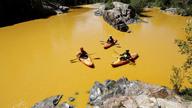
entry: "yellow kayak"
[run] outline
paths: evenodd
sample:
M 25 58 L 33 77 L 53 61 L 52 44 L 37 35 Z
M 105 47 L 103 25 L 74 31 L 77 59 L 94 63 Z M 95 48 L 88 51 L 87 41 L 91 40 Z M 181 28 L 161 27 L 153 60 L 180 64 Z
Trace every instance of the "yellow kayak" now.
M 94 68 L 94 65 L 91 59 L 92 58 L 86 57 L 88 58 L 79 58 L 80 61 L 84 64 L 89 67 Z
M 132 55 L 131 53 L 131 58 L 127 60 L 120 60 L 120 59 L 119 57 L 116 61 L 112 62 L 111 66 L 112 64 L 112 67 L 116 67 L 124 65 L 130 62 L 130 61 L 134 62 L 138 57 L 138 54 L 137 53 L 133 53 Z
M 104 45 L 104 49 L 107 49 L 113 46 L 117 43 L 117 40 L 114 40 L 114 43 L 110 43 L 106 42 Z

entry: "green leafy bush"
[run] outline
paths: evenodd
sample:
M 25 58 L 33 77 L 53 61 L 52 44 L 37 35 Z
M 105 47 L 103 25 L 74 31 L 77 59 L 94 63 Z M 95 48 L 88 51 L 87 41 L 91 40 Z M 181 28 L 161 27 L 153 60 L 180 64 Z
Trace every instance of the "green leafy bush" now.
M 142 12 L 144 7 L 147 6 L 147 0 L 130 0 L 130 5 L 135 9 L 136 13 L 138 13 Z
M 175 93 L 180 93 L 180 89 L 182 88 L 183 84 L 183 83 L 186 79 L 192 86 L 192 19 L 191 19 L 187 21 L 187 24 L 185 28 L 186 35 L 186 39 L 184 40 L 175 40 L 175 42 L 179 48 L 180 49 L 179 52 L 184 55 L 186 56 L 186 60 L 182 66 L 180 67 L 175 67 L 171 70 L 173 71 L 171 75 L 170 80 L 173 86 L 173 89 L 177 92 Z M 186 93 L 188 99 L 189 98 L 189 96 L 191 100 L 192 99 L 191 95 L 187 95 Z M 184 96 L 186 92 L 181 91 Z M 190 90 L 190 94 L 192 92 L 191 88 Z
M 180 96 L 181 94 L 184 99 L 192 101 L 192 88 L 188 88 L 181 90 L 180 94 Z
M 172 85 L 173 85 L 173 87 L 176 93 L 179 93 L 183 83 L 183 79 L 184 77 L 182 71 L 181 73 L 181 69 L 173 66 L 172 71 L 174 72 L 172 72 L 170 80 Z
M 113 9 L 114 7 L 113 3 L 111 2 L 114 0 L 108 0 L 106 4 L 105 5 L 105 10 Z

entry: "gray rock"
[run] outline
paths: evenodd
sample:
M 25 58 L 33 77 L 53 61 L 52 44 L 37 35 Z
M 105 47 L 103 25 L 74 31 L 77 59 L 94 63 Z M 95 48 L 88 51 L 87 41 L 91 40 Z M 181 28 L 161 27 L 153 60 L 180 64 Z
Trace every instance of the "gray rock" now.
M 68 12 L 68 11 L 70 8 L 66 6 L 62 6 L 61 4 L 53 2 L 47 1 L 43 1 L 42 3 L 44 8 L 50 9 L 53 10 L 58 14 L 65 13 L 63 12 Z
M 71 102 L 75 101 L 75 98 L 73 97 L 69 97 L 69 99 L 67 99 Z
M 181 8 L 168 8 L 162 11 L 165 12 L 169 14 L 177 15 L 186 16 L 188 15 L 186 11 L 187 10 L 185 10 Z
M 43 101 L 39 102 L 32 106 L 32 108 L 74 108 L 74 107 L 66 103 L 63 103 L 59 104 L 60 101 L 63 95 L 56 95 L 58 96 L 54 96 L 44 99 Z
M 118 30 L 122 31 L 123 32 L 127 32 L 129 28 L 128 28 L 127 24 L 129 24 L 133 23 L 137 21 L 135 17 L 136 16 L 136 12 L 134 10 L 129 4 L 125 4 L 120 2 L 113 2 L 114 8 L 112 9 L 106 10 L 104 5 L 103 5 L 95 11 L 95 15 L 99 16 L 103 16 L 103 19 L 108 23 Z
M 138 81 L 130 81 L 126 78 L 121 78 L 117 81 L 113 80 L 107 80 L 102 84 L 98 82 L 96 82 L 94 86 L 91 88 L 90 97 L 89 103 L 95 107 L 102 108 L 139 108 L 137 107 L 146 108 L 160 108 L 158 107 L 165 108 L 175 108 L 172 106 L 177 105 L 182 108 L 189 108 L 185 106 L 187 106 L 191 105 L 191 103 L 189 104 L 183 103 L 181 98 L 178 96 L 171 90 L 166 87 L 162 86 L 149 84 Z

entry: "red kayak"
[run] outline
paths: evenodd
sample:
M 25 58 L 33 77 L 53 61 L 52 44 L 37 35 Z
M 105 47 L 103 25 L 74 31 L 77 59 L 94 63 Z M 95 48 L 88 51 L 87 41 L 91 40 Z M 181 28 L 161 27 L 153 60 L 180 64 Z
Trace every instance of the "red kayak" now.
M 120 60 L 120 58 L 119 58 L 111 64 L 113 66 L 111 67 L 116 67 L 121 66 L 127 64 L 132 61 L 133 63 L 135 59 L 136 60 L 138 58 L 138 54 L 137 53 L 133 53 L 132 55 L 131 53 L 131 59 L 125 60 Z
M 86 57 L 88 58 L 79 58 L 80 61 L 84 64 L 89 67 L 94 68 L 94 65 L 91 59 L 92 58 Z
M 113 46 L 117 43 L 117 39 L 116 41 L 115 39 L 113 43 L 108 43 L 107 41 L 104 45 L 104 49 L 107 49 Z

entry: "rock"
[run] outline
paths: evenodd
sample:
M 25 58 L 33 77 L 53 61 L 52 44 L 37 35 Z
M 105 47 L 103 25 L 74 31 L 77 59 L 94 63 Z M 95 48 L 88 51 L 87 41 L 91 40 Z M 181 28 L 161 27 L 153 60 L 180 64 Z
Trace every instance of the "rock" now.
M 166 87 L 162 86 L 149 84 L 138 81 L 130 81 L 126 78 L 121 78 L 117 81 L 113 80 L 107 80 L 102 84 L 98 82 L 97 81 L 91 89 L 89 103 L 94 106 L 94 108 L 98 107 L 99 108 L 139 108 L 137 107 L 144 108 L 175 108 L 175 106 L 179 106 L 179 108 L 188 108 L 188 106 L 192 105 L 192 101 L 191 103 L 186 103 L 182 101 L 181 97 L 177 96 L 174 92 Z
M 127 25 L 128 24 L 130 24 L 136 22 L 135 15 L 136 17 L 136 12 L 134 10 L 129 4 L 125 4 L 120 2 L 113 2 L 114 8 L 112 9 L 106 10 L 104 5 L 100 5 L 102 6 L 95 11 L 95 15 L 99 16 L 103 16 L 103 19 L 108 23 L 118 30 L 122 31 L 123 32 L 127 32 L 129 29 Z
M 169 8 L 164 10 L 167 11 L 165 12 L 172 14 L 177 14 L 177 8 Z
M 75 95 L 79 95 L 79 92 L 75 92 Z
M 56 95 L 58 96 L 53 96 L 46 99 L 41 102 L 35 104 L 32 108 L 41 108 L 48 107 L 48 106 L 52 108 L 56 106 L 59 102 L 62 97 L 62 95 Z
M 75 101 L 75 98 L 73 97 L 69 97 L 69 99 L 67 99 L 71 102 Z
M 60 101 L 63 95 L 56 95 L 58 96 L 54 96 L 44 99 L 43 101 L 39 102 L 32 106 L 32 108 L 74 108 L 74 107 L 66 103 L 63 103 L 59 104 Z
M 67 12 L 70 8 L 69 7 L 60 5 L 58 8 L 63 12 Z
M 89 96 L 90 101 L 94 101 L 95 100 L 100 96 L 102 95 L 105 90 L 106 89 L 104 85 L 98 82 L 95 82 L 95 83 L 91 90 L 90 91 L 90 98 Z
M 96 10 L 94 13 L 96 16 L 102 16 L 105 10 L 105 5 L 100 5 Z
M 165 12 L 169 14 L 178 15 L 184 16 L 188 16 L 188 14 L 185 9 L 179 8 L 168 8 L 162 11 Z
M 169 95 L 166 87 L 161 87 L 163 88 L 159 88 L 156 92 L 155 90 L 151 95 L 151 96 L 161 98 L 165 98 Z
M 44 1 L 43 3 L 43 7 L 46 8 L 54 10 L 57 14 L 62 14 L 60 13 L 68 12 L 68 11 L 70 8 L 66 6 L 62 6 L 61 4 L 48 1 Z
M 63 103 L 59 105 L 54 108 L 74 108 L 74 107 L 66 103 Z

